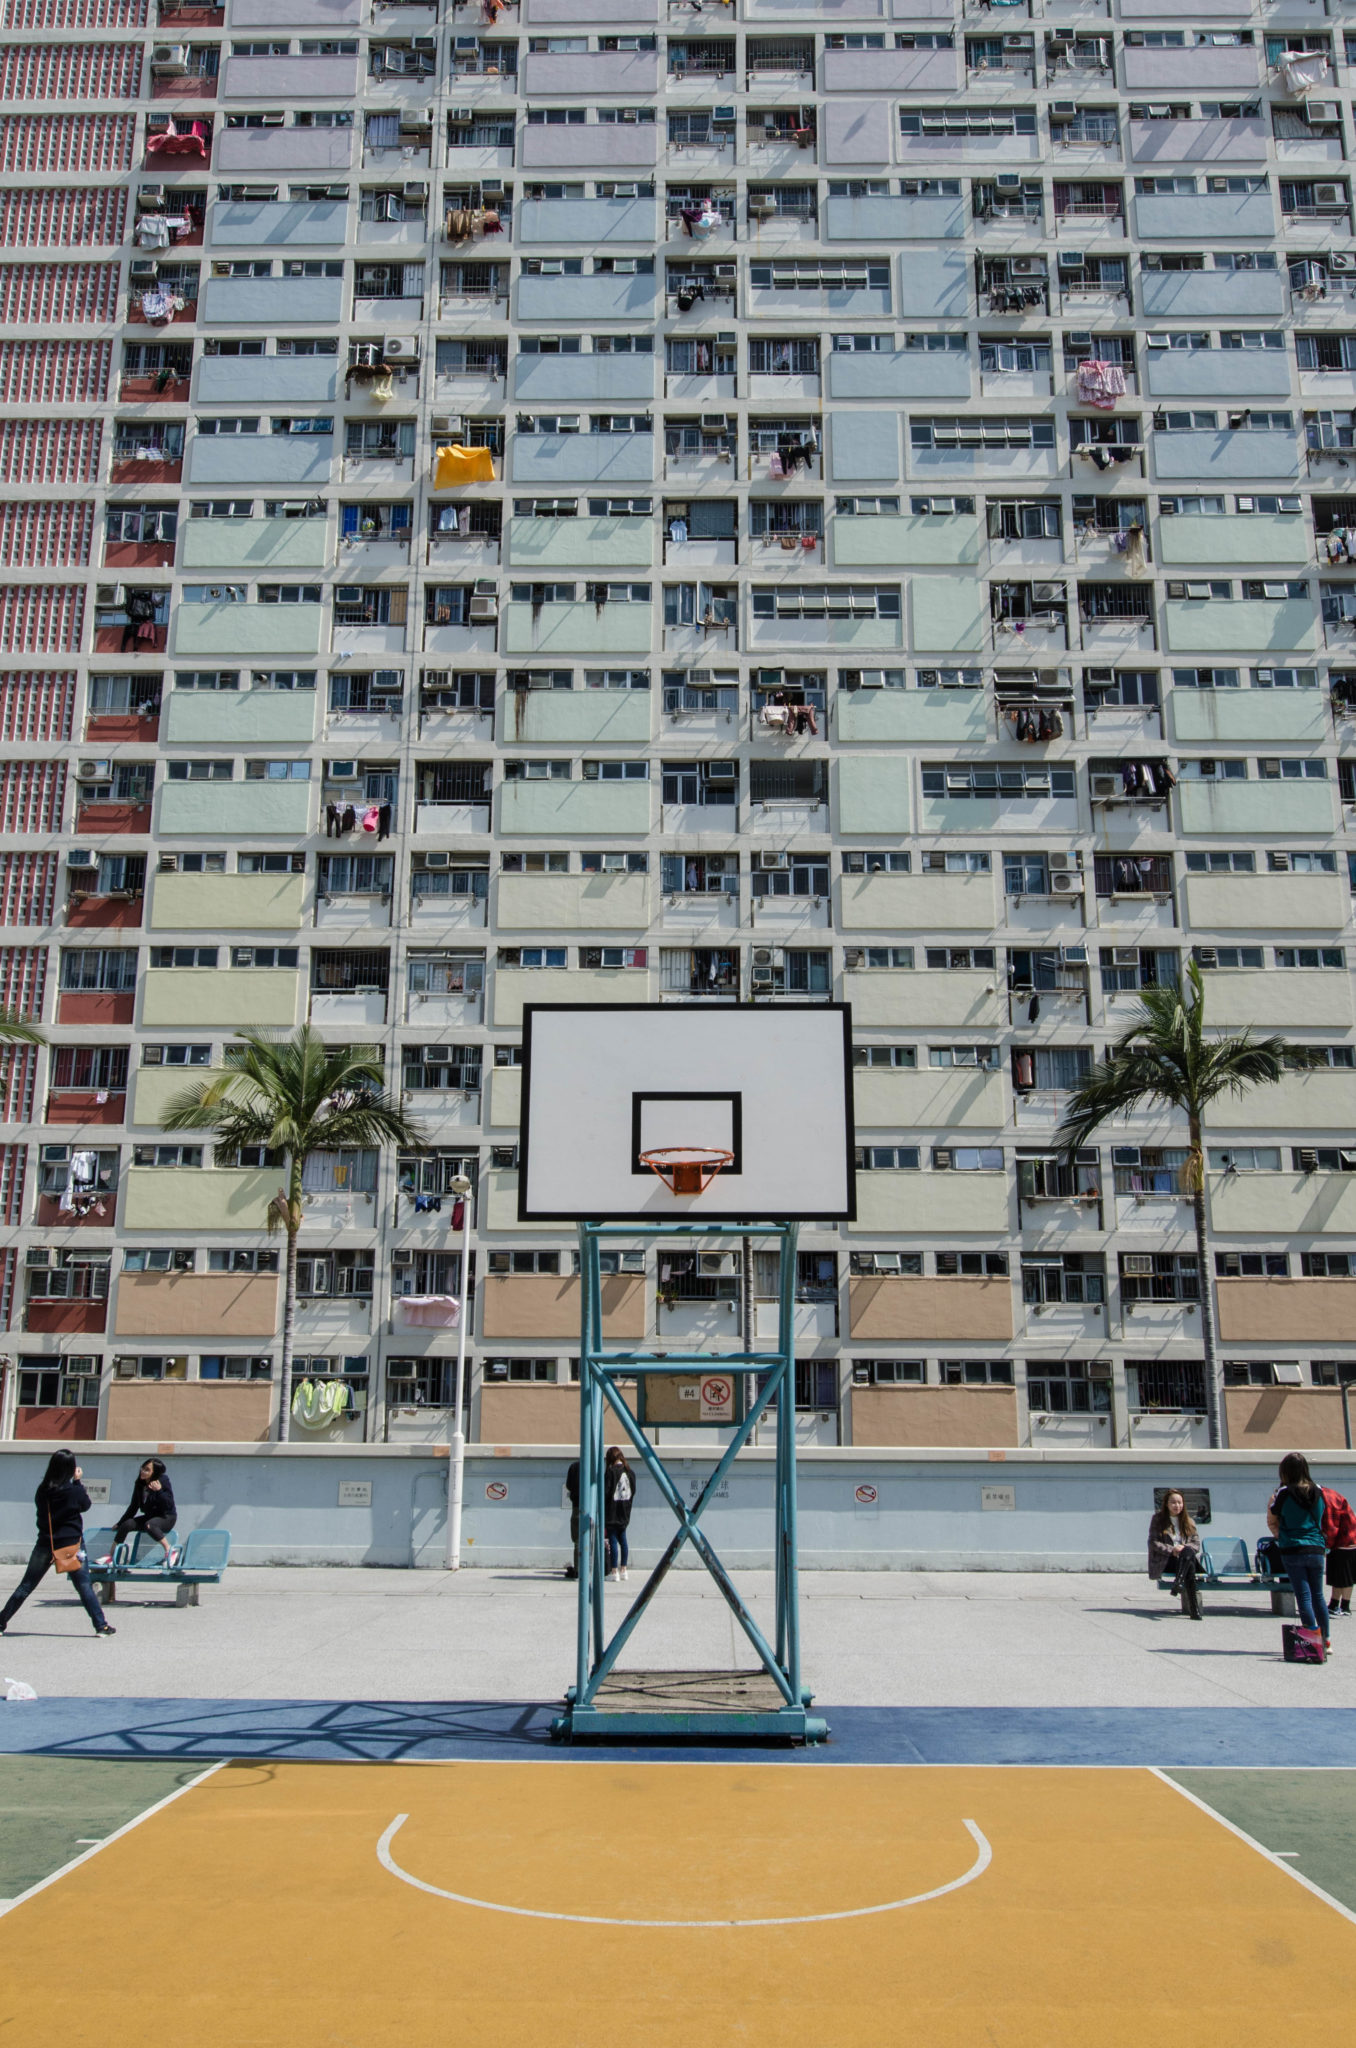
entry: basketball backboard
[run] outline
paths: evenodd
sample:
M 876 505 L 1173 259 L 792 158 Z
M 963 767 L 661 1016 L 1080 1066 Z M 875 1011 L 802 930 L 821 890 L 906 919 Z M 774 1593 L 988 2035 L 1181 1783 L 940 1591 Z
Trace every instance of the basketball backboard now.
M 518 1220 L 522 1221 L 851 1220 L 855 1213 L 850 1009 L 844 1004 L 697 1005 L 526 1005 L 524 1023 Z M 667 1147 L 703 1147 L 732 1155 L 699 1194 L 676 1194 L 640 1156 Z

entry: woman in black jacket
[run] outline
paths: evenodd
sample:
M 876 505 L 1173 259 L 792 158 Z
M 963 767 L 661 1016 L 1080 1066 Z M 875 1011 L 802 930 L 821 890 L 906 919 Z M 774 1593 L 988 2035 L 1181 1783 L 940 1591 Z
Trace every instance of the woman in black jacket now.
M 627 1580 L 629 1558 L 628 1527 L 635 1496 L 635 1477 L 621 1448 L 615 1445 L 606 1451 L 604 1476 L 604 1525 L 606 1549 L 607 1577 L 618 1580 Z
M 82 1471 L 71 1451 L 61 1448 L 51 1456 L 45 1475 L 34 1495 L 38 1536 L 22 1578 L 0 1615 L 0 1635 L 5 1633 L 13 1616 L 51 1568 L 53 1550 L 74 1544 L 82 1546 L 79 1569 L 69 1577 L 99 1636 L 112 1636 L 116 1630 L 107 1622 L 93 1586 L 88 1564 L 84 1556 L 82 1515 L 92 1504 L 82 1482 Z
M 122 1544 L 131 1532 L 144 1532 L 164 1549 L 166 1567 L 172 1566 L 177 1560 L 178 1553 L 168 1540 L 178 1518 L 172 1488 L 164 1461 L 157 1456 L 144 1461 L 139 1470 L 130 1503 L 118 1521 L 115 1531 L 115 1543 Z

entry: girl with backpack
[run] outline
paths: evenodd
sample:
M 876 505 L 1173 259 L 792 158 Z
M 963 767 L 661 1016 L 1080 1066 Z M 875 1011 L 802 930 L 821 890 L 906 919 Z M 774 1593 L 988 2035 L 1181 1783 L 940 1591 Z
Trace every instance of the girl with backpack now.
M 1305 1628 L 1321 1632 L 1326 1651 L 1329 1635 L 1328 1606 L 1323 1592 L 1326 1545 L 1322 1527 L 1325 1505 L 1323 1493 L 1311 1476 L 1307 1459 L 1300 1453 L 1290 1453 L 1280 1461 L 1279 1474 L 1282 1483 L 1268 1507 L 1267 1521 L 1293 1589 L 1300 1623 Z
M 635 1494 L 634 1475 L 621 1448 L 614 1445 L 606 1453 L 604 1479 L 604 1521 L 607 1573 L 609 1579 L 625 1581 L 628 1576 L 629 1553 L 627 1532 Z
M 1323 1529 L 1328 1545 L 1326 1577 L 1329 1590 L 1328 1611 L 1330 1616 L 1341 1614 L 1350 1617 L 1352 1588 L 1356 1580 L 1356 1513 L 1345 1497 L 1329 1488 L 1323 1488 L 1325 1508 Z

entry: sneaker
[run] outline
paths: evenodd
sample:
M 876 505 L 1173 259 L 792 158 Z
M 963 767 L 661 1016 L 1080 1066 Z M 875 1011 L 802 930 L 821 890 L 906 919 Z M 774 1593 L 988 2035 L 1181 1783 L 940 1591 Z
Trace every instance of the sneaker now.
M 606 1575 L 607 1582 L 617 1582 L 621 1576 L 618 1570 L 611 1570 Z
M 116 1630 L 112 1625 L 106 1623 L 95 1631 L 97 1636 L 112 1636 L 116 1634 Z
M 619 1573 L 620 1580 L 624 1582 L 628 1580 L 629 1576 L 628 1568 L 622 1567 Z
M 171 1547 L 165 1554 L 164 1569 L 174 1569 L 178 1566 L 182 1553 L 179 1548 Z
M 112 1565 L 114 1561 L 111 1553 L 97 1558 L 93 1562 L 96 1567 L 107 1567 Z

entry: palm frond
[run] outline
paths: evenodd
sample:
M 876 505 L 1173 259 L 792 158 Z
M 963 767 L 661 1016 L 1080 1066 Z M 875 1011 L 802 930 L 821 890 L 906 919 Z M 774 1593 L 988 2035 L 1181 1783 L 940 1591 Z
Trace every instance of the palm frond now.
M 211 1130 L 222 1148 L 258 1146 L 300 1161 L 321 1150 L 379 1149 L 388 1144 L 418 1151 L 422 1141 L 396 1101 L 384 1092 L 384 1071 L 378 1057 L 368 1048 L 328 1045 L 308 1026 L 286 1037 L 262 1031 L 243 1031 L 229 1049 L 230 1066 L 210 1080 L 180 1092 L 167 1107 L 164 1125 L 172 1130 Z
M 45 1034 L 36 1024 L 10 1010 L 0 1009 L 0 1043 L 11 1043 L 39 1045 L 46 1043 Z

